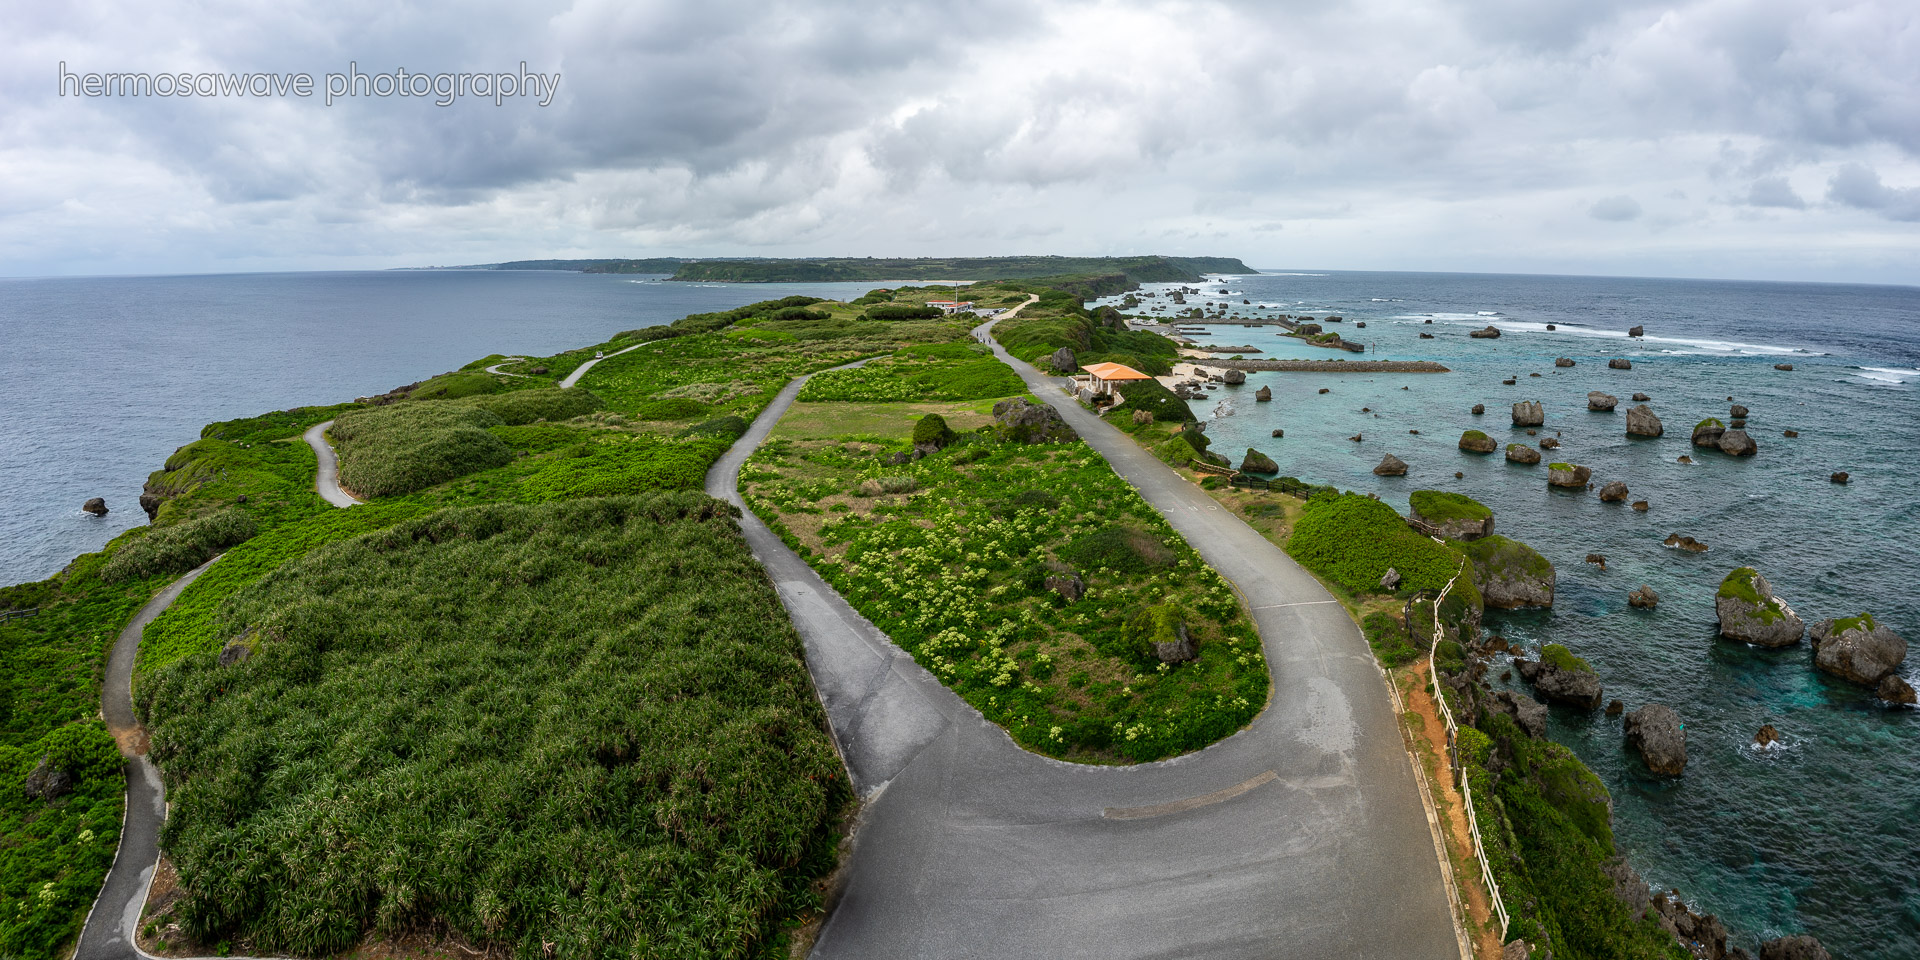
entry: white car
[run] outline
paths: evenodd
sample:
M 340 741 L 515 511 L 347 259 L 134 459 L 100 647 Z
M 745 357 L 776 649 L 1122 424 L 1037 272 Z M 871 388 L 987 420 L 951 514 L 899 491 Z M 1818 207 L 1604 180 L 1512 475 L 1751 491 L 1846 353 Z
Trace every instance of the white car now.
M 595 359 L 599 359 L 604 358 L 604 351 L 596 351 Z

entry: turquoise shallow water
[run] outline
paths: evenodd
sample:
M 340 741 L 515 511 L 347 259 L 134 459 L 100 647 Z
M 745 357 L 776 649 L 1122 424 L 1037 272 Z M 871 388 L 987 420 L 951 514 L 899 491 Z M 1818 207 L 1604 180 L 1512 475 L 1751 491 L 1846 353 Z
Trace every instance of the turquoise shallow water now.
M 1468 493 L 1496 510 L 1498 531 L 1539 548 L 1558 568 L 1557 605 L 1549 612 L 1489 615 L 1488 629 L 1529 646 L 1560 641 L 1594 664 L 1607 690 L 1631 709 L 1653 700 L 1675 707 L 1688 725 L 1689 768 L 1679 781 L 1653 779 L 1624 748 L 1620 719 L 1553 708 L 1552 736 L 1574 748 L 1611 788 L 1619 840 L 1651 884 L 1678 887 L 1697 908 L 1719 914 L 1746 944 L 1788 932 L 1812 932 L 1845 958 L 1920 957 L 1920 712 L 1882 708 L 1863 691 L 1814 671 L 1807 645 L 1773 653 L 1717 640 L 1712 595 L 1728 569 L 1755 564 L 1806 621 L 1869 611 L 1920 648 L 1920 606 L 1913 590 L 1920 510 L 1909 467 L 1920 454 L 1920 291 L 1908 288 L 1615 279 L 1298 273 L 1229 279 L 1188 302 L 1227 301 L 1244 315 L 1343 315 L 1342 335 L 1373 346 L 1367 358 L 1441 360 L 1453 373 L 1420 375 L 1251 373 L 1245 385 L 1211 391 L 1235 410 L 1211 422 L 1212 449 L 1237 459 L 1250 445 L 1274 456 L 1284 474 L 1378 495 L 1404 511 L 1410 490 L 1430 488 Z M 1544 466 L 1523 467 L 1456 449 L 1462 430 L 1480 428 L 1500 442 L 1538 442 L 1510 424 L 1511 403 L 1540 399 L 1562 448 L 1545 456 L 1592 466 L 1595 484 L 1621 479 L 1650 512 L 1547 489 Z M 1689 446 L 1692 425 L 1708 415 L 1727 419 L 1730 398 L 1748 407 L 1759 456 L 1738 460 Z M 1263 346 L 1262 356 L 1332 359 L 1354 355 L 1301 345 L 1264 330 L 1213 325 L 1213 343 Z M 1627 439 L 1624 416 L 1633 392 L 1647 392 L 1668 433 L 1658 440 Z M 1774 753 L 1748 746 L 1763 722 L 1778 726 L 1789 745 Z M 1657 611 L 1630 610 L 1625 593 L 1644 582 L 1661 594 Z M 1705 555 L 1669 550 L 1660 541 L 1675 531 L 1711 544 Z M 1405 478 L 1376 478 L 1370 471 L 1390 451 L 1412 467 Z M 1589 389 L 1620 397 L 1616 413 L 1588 412 Z M 1489 322 L 1504 330 L 1498 341 L 1466 337 Z M 1920 649 L 1902 672 L 1920 684 Z M 1632 371 L 1607 369 L 1610 357 L 1631 358 Z M 1847 487 L 1828 482 L 1835 469 L 1854 474 Z M 1606 555 L 1606 570 L 1583 562 L 1589 552 Z M 1273 387 L 1270 404 L 1252 399 L 1260 385 Z M 1646 325 L 1646 339 L 1624 337 L 1633 324 Z M 1192 403 L 1205 420 L 1219 401 Z

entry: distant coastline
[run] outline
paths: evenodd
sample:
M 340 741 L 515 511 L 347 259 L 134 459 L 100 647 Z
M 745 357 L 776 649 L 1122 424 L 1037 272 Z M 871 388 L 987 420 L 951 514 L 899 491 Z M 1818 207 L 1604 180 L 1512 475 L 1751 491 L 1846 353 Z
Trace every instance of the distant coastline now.
M 1257 272 L 1237 258 L 1145 255 L 1129 257 L 1086 257 L 1030 256 L 966 258 L 757 258 L 545 259 L 431 268 L 461 270 L 537 270 L 611 274 L 654 274 L 678 281 L 746 283 L 837 282 L 878 282 L 904 279 L 947 282 L 985 279 L 1031 279 L 1069 276 L 1120 277 L 1131 283 L 1198 282 L 1207 274 L 1249 274 Z

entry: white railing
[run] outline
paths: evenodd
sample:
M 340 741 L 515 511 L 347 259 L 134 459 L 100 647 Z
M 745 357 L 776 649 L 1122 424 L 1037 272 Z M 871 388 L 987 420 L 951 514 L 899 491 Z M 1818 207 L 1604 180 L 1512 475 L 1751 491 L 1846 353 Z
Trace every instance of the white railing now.
M 1434 637 L 1429 657 L 1429 677 L 1434 697 L 1447 730 L 1446 752 L 1450 767 L 1460 788 L 1466 810 L 1466 814 L 1473 845 L 1494 910 L 1501 922 L 1501 935 L 1504 940 L 1510 921 L 1483 845 L 1471 794 L 1470 780 L 1464 773 L 1457 759 L 1457 727 L 1440 684 L 1434 661 L 1438 646 L 1444 637 L 1439 607 L 1464 569 L 1464 562 L 1433 602 Z

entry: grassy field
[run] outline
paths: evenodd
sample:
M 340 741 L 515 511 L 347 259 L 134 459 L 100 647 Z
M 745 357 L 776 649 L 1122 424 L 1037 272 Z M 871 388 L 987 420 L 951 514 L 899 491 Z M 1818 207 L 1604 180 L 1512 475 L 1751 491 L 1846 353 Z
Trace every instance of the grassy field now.
M 741 478 L 748 502 L 868 618 L 1024 747 L 1053 756 L 1097 763 L 1160 759 L 1204 746 L 1239 729 L 1264 707 L 1269 687 L 1258 639 L 1232 591 L 1100 457 L 1080 442 L 1033 445 L 1005 442 L 975 427 L 991 420 L 981 405 L 818 404 L 795 407 L 746 466 Z M 915 461 L 888 464 L 886 456 L 908 449 L 915 424 L 926 414 L 939 414 L 959 436 L 947 449 Z M 1162 664 L 1147 644 L 1176 620 L 1198 641 L 1196 661 Z M 1047 577 L 1078 577 L 1088 592 L 1071 604 L 1047 585 Z

